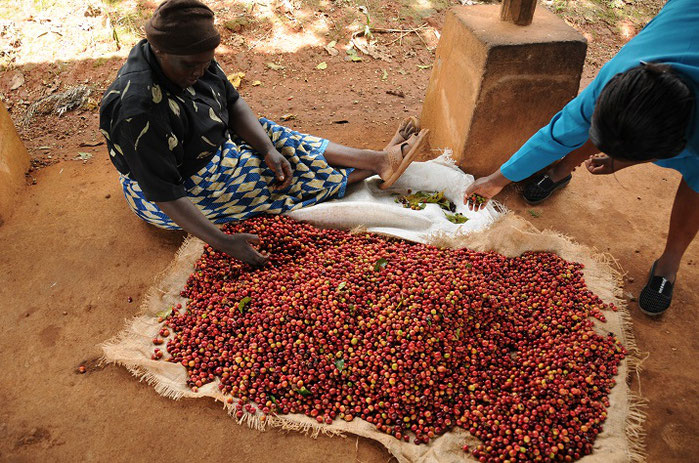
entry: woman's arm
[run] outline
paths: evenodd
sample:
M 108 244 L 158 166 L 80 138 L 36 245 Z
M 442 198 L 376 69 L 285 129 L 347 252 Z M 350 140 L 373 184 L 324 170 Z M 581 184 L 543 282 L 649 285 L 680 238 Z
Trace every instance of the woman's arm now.
M 266 258 L 255 250 L 249 243 L 258 244 L 259 240 L 258 235 L 240 233 L 229 235 L 220 230 L 204 216 L 198 208 L 187 197 L 182 197 L 175 200 L 155 203 L 166 214 L 185 231 L 201 239 L 215 249 L 251 265 L 256 266 L 264 265 Z
M 258 119 L 243 98 L 239 97 L 232 106 L 228 108 L 229 112 L 229 126 L 235 133 L 253 147 L 255 151 L 263 155 L 266 155 L 271 152 L 277 150 L 267 134 L 263 129 Z
M 292 178 L 291 164 L 278 152 L 267 134 L 263 129 L 258 119 L 243 98 L 239 97 L 229 108 L 229 125 L 232 131 L 249 144 L 257 152 L 263 155 L 265 162 L 275 173 L 278 182 L 274 189 L 281 190 L 286 188 L 291 184 Z
M 488 176 L 477 179 L 465 190 L 464 203 L 472 209 L 472 205 L 468 203 L 468 198 L 474 193 L 489 199 L 498 194 L 505 186 L 512 182 L 503 173 L 501 168 Z M 566 163 L 570 163 L 570 170 L 579 165 L 585 160 L 588 170 L 593 173 L 588 164 L 592 155 L 600 151 L 588 140 L 581 146 L 570 152 L 561 162 Z
M 594 109 L 598 89 L 602 83 L 596 79 L 576 97 L 572 100 L 554 116 L 548 124 L 533 135 L 500 168 L 501 173 L 510 180 L 514 182 L 519 182 L 579 149 L 584 147 L 589 138 L 589 130 Z

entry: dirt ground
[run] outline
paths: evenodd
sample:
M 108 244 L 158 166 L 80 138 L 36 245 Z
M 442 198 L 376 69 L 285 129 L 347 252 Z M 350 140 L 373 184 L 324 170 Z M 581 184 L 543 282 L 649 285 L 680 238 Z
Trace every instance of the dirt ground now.
M 219 461 L 294 462 L 386 462 L 392 458 L 378 444 L 361 438 L 313 438 L 276 431 L 260 433 L 235 424 L 216 403 L 199 400 L 174 401 L 158 396 L 152 388 L 135 380 L 124 368 L 98 365 L 99 343 L 120 332 L 125 320 L 136 314 L 145 292 L 170 261 L 185 235 L 158 230 L 138 220 L 125 204 L 115 172 L 102 145 L 86 146 L 100 141 L 97 111 L 89 105 L 61 116 L 41 116 L 25 127 L 21 122 L 29 101 L 86 81 L 100 93 L 109 83 L 124 59 L 119 56 L 108 59 L 84 58 L 60 62 L 18 62 L 0 74 L 0 96 L 8 106 L 35 164 L 12 214 L 0 227 L 0 443 L 0 462 L 56 461 Z M 390 44 L 391 63 L 369 58 L 357 63 L 329 54 L 322 46 L 304 45 L 290 53 L 271 53 L 261 46 L 248 49 L 267 24 L 251 28 L 244 44 L 227 32 L 219 59 L 227 72 L 246 72 L 240 92 L 258 113 L 279 120 L 284 114 L 297 116 L 286 123 L 294 128 L 360 147 L 382 147 L 404 115 L 419 113 L 429 76 L 429 65 L 437 38 L 427 29 Z M 543 206 L 529 207 L 510 189 L 500 198 L 507 206 L 541 228 L 551 228 L 613 255 L 627 273 L 624 290 L 631 299 L 639 293 L 651 264 L 663 249 L 672 199 L 679 180 L 678 173 L 647 164 L 603 178 L 579 172 L 568 187 Z M 696 309 L 699 305 L 699 240 L 694 240 L 681 266 L 672 307 L 660 320 L 643 316 L 632 299 L 628 303 L 640 349 L 649 354 L 639 379 L 631 380 L 648 402 L 646 423 L 648 462 L 697 462 L 699 426 L 696 382 L 699 377 Z M 624 41 L 615 29 L 573 22 L 592 40 L 583 86 Z M 443 8 L 399 24 L 406 29 L 424 24 L 439 30 L 443 16 Z M 12 91 L 15 73 L 21 72 L 26 82 Z M 344 17 L 337 11 L 326 16 L 336 25 Z M 79 365 L 87 365 L 87 374 L 76 372 Z M 399 36 L 380 37 L 385 44 Z M 399 2 L 384 2 L 398 11 Z M 285 67 L 271 70 L 269 61 Z M 385 18 L 398 13 L 386 10 Z M 327 69 L 315 68 L 326 61 Z

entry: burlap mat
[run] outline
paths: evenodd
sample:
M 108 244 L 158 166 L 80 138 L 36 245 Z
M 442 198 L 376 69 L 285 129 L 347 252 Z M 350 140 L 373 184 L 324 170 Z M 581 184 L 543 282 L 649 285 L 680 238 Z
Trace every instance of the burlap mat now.
M 493 250 L 510 257 L 517 256 L 526 251 L 545 251 L 554 252 L 566 260 L 583 263 L 586 285 L 605 302 L 614 304 L 620 311 L 606 311 L 607 322 L 601 325 L 605 333 L 611 331 L 621 339 L 629 354 L 619 367 L 616 385 L 609 396 L 610 406 L 603 432 L 597 436 L 593 453 L 578 461 L 586 463 L 644 462 L 642 400 L 629 389 L 628 381 L 631 374 L 638 374 L 640 366 L 639 354 L 631 329 L 631 324 L 621 292 L 619 268 L 610 258 L 552 231 L 540 231 L 528 222 L 511 214 L 506 214 L 487 230 L 476 233 L 453 235 L 434 233 L 425 240 L 435 245 L 447 247 L 468 247 L 478 251 Z M 217 383 L 208 384 L 195 393 L 187 387 L 185 369 L 182 365 L 149 359 L 153 349 L 152 340 L 158 333 L 157 313 L 174 304 L 186 302 L 178 296 L 203 249 L 203 243 L 196 239 L 188 239 L 179 250 L 174 261 L 150 290 L 142 308 L 142 314 L 131 320 L 120 334 L 102 345 L 105 361 L 125 366 L 132 374 L 152 385 L 159 394 L 173 399 L 210 397 L 222 403 L 233 417 L 235 404 L 227 404 L 217 388 Z M 239 422 L 262 431 L 272 428 L 300 431 L 314 437 L 321 433 L 340 436 L 352 434 L 376 440 L 401 462 L 455 462 L 476 461 L 461 449 L 465 442 L 472 447 L 479 442 L 458 426 L 426 445 L 416 445 L 400 441 L 375 429 L 373 425 L 360 419 L 348 423 L 338 419 L 332 425 L 318 424 L 314 419 L 298 414 L 267 417 L 266 421 L 260 421 L 257 415 L 245 414 Z

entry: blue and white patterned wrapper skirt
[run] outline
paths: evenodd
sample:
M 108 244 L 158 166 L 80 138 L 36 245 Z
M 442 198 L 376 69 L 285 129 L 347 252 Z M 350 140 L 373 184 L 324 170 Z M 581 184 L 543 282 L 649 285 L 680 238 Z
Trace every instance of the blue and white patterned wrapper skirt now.
M 290 162 L 293 172 L 292 184 L 285 190 L 275 191 L 270 187 L 275 178 L 274 173 L 264 162 L 262 156 L 246 143 L 239 139 L 227 140 L 208 164 L 198 172 L 186 180 L 184 184 L 188 197 L 210 221 L 217 224 L 243 220 L 263 213 L 278 214 L 318 203 L 330 199 L 344 196 L 348 176 L 354 169 L 330 167 L 323 154 L 328 144 L 328 140 L 297 132 L 261 117 L 260 122 L 279 152 Z M 146 200 L 138 183 L 127 176 L 120 175 L 120 180 L 127 202 L 136 215 L 145 221 L 160 228 L 176 230 L 182 229 L 153 203 Z

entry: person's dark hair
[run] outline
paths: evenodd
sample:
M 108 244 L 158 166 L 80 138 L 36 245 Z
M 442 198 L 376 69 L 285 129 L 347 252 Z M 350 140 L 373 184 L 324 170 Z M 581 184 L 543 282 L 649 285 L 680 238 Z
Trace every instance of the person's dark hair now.
M 687 130 L 692 118 L 695 104 L 693 91 L 687 84 L 669 65 L 654 63 L 643 63 L 638 66 L 616 75 L 604 87 L 597 100 L 589 133 L 590 141 L 601 151 L 613 158 L 637 161 L 646 161 L 652 159 L 666 159 L 677 155 L 685 148 L 687 141 Z

